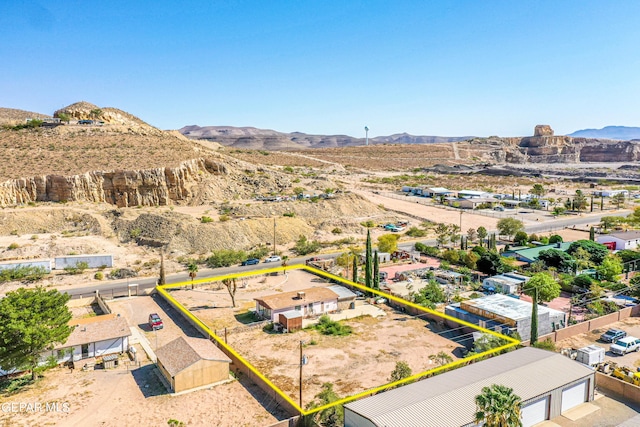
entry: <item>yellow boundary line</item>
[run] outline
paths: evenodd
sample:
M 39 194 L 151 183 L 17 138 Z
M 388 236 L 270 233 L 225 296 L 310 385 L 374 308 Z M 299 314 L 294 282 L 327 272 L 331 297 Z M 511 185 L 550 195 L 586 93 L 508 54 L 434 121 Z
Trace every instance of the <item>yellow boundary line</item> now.
M 426 376 L 436 374 L 468 363 L 518 345 L 520 341 L 508 336 L 478 326 L 462 320 L 418 305 L 386 293 L 368 288 L 363 285 L 355 283 L 336 275 L 305 265 L 296 265 L 292 266 L 279 267 L 225 275 L 166 285 L 156 287 L 157 291 L 170 301 L 189 318 L 204 330 L 221 346 L 232 354 L 252 372 L 261 379 L 304 416 L 308 415 L 370 395 L 407 383 Z M 170 289 L 187 287 L 191 285 L 209 283 L 226 279 L 254 276 L 299 269 L 355 287 L 365 292 L 369 292 L 416 309 L 476 330 L 505 340 L 509 343 L 500 347 L 432 369 L 415 374 L 407 378 L 370 389 L 341 399 L 326 405 L 321 406 L 308 411 L 303 409 L 294 400 L 281 390 L 247 360 L 226 343 L 207 326 L 166 291 Z

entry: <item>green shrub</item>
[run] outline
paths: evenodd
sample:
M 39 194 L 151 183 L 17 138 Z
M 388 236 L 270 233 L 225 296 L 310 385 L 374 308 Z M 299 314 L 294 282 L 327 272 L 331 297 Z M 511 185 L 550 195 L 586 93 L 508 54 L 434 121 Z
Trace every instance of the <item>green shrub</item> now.
M 335 228 L 331 231 L 333 235 L 334 234 L 342 234 L 342 230 L 339 228 L 337 227 Z
M 308 240 L 306 236 L 300 234 L 300 236 L 292 250 L 299 255 L 306 255 L 311 253 L 316 252 L 320 249 L 320 243 L 313 241 Z
M 219 221 L 221 222 L 225 222 L 230 220 L 232 218 L 229 215 L 225 214 L 219 216 Z
M 135 229 L 130 230 L 129 234 L 131 239 L 136 239 L 140 236 L 142 232 L 141 229 L 137 228 L 133 228 Z
M 329 316 L 325 315 L 320 317 L 319 322 L 314 328 L 324 335 L 340 336 L 344 336 L 348 335 L 352 333 L 352 328 L 347 325 L 343 325 L 336 321 L 331 320 Z
M 424 230 L 414 226 L 407 230 L 405 234 L 408 236 L 413 237 L 423 237 L 427 235 L 427 232 Z
M 40 280 L 45 277 L 47 273 L 44 267 L 36 266 L 26 266 L 20 265 L 18 267 L 0 270 L 0 283 L 19 280 L 29 282 Z
M 13 243 L 10 244 L 7 249 L 10 250 L 14 250 L 19 248 L 20 247 L 18 243 L 13 242 Z
M 100 271 L 99 271 L 95 273 L 94 278 L 97 280 L 103 280 L 104 278 L 104 273 Z
M 202 216 L 201 219 L 201 223 L 208 223 L 213 222 L 213 219 L 211 217 L 207 216 Z
M 206 263 L 209 268 L 229 267 L 231 265 L 239 263 L 243 261 L 247 258 L 247 254 L 241 250 L 237 251 L 228 249 L 219 250 L 213 251 L 211 256 L 206 259 Z
M 360 225 L 367 228 L 372 228 L 376 226 L 376 224 L 371 220 L 366 220 L 368 221 L 361 222 Z
M 283 216 L 288 217 L 295 217 L 295 212 L 287 212 L 283 213 Z

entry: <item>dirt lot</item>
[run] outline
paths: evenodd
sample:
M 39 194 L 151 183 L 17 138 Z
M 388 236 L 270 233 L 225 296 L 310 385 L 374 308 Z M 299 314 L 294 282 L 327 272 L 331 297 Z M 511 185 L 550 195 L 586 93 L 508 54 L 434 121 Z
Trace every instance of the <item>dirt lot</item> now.
M 286 393 L 297 399 L 299 374 L 298 367 L 300 340 L 306 343 L 304 350 L 310 361 L 304 368 L 304 405 L 308 404 L 319 391 L 323 382 L 331 382 L 340 396 L 347 396 L 363 390 L 387 383 L 397 361 L 406 361 L 415 374 L 436 367 L 428 356 L 443 351 L 455 359 L 454 350 L 460 346 L 454 342 L 437 334 L 440 330 L 439 326 L 395 311 L 385 306 L 386 317 L 374 318 L 367 316 L 342 322 L 353 328 L 353 334 L 345 337 L 323 336 L 313 330 L 305 330 L 290 334 L 270 334 L 263 331 L 261 327 L 248 330 L 243 324 L 254 320 L 247 310 L 256 306 L 252 298 L 278 292 L 284 292 L 324 285 L 324 280 L 303 271 L 292 271 L 287 275 L 252 277 L 240 283 L 243 287 L 237 294 L 238 308 L 232 309 L 226 288 L 211 286 L 193 290 L 189 289 L 175 291 L 171 294 L 220 335 L 224 327 L 228 328 L 228 343 Z
M 129 363 L 128 358 L 121 358 L 121 366 L 116 370 L 72 371 L 62 368 L 47 372 L 44 379 L 36 386 L 14 395 L 0 398 L 1 402 L 70 402 L 68 412 L 47 413 L 33 412 L 12 413 L 0 410 L 0 426 L 33 425 L 96 426 L 143 425 L 164 425 L 172 417 L 192 426 L 265 426 L 287 417 L 257 386 L 245 380 L 228 383 L 178 396 L 170 396 L 158 378 L 157 369 L 147 358 L 141 346 L 136 345 L 140 367 Z M 127 319 L 130 326 L 138 329 L 149 342 L 152 350 L 180 336 L 201 336 L 177 312 L 159 297 L 136 297 L 109 302 L 110 308 Z M 149 313 L 155 312 L 161 316 L 165 327 L 161 330 L 150 331 L 147 321 Z M 74 308 L 74 313 L 80 317 L 88 315 L 92 311 L 90 306 Z M 136 340 L 132 335 L 131 342 Z
M 582 334 L 560 341 L 556 343 L 557 348 L 563 348 L 567 347 L 578 348 L 594 344 L 603 347 L 607 350 L 605 359 L 610 360 L 618 364 L 630 367 L 640 367 L 640 353 L 633 352 L 623 356 L 619 356 L 612 354 L 609 350 L 610 344 L 597 341 L 600 335 L 610 328 L 614 328 L 621 329 L 627 332 L 629 336 L 640 337 L 640 318 L 636 317 L 631 317 L 622 321 L 610 324 L 606 327 Z
M 166 426 L 169 419 L 176 419 L 190 426 L 249 426 L 264 427 L 286 417 L 256 386 L 245 381 L 236 381 L 178 396 L 169 396 L 158 378 L 155 365 L 144 365 L 133 370 L 123 367 L 113 370 L 76 371 L 60 368 L 47 372 L 37 385 L 21 392 L 1 399 L 3 403 L 32 403 L 59 402 L 60 412 L 33 411 L 13 412 L 9 409 L 0 411 L 0 427 L 57 425 L 62 426 Z M 67 412 L 61 411 L 65 402 L 69 403 Z

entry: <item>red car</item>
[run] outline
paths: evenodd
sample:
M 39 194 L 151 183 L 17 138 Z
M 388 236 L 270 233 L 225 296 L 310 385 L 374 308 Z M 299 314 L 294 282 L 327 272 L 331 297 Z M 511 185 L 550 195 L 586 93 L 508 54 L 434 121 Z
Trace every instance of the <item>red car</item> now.
M 163 323 L 161 319 L 157 313 L 154 313 L 149 315 L 149 325 L 152 330 L 163 329 Z

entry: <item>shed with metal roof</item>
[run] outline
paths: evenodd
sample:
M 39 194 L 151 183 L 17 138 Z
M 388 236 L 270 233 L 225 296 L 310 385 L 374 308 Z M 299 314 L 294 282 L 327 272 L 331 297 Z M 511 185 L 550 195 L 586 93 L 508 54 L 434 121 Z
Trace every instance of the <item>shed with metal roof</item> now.
M 595 380 L 595 371 L 577 362 L 559 354 L 535 348 L 527 347 L 464 367 L 344 405 L 345 427 L 462 427 L 475 426 L 474 417 L 476 410 L 475 397 L 482 392 L 482 388 L 496 384 L 510 387 L 522 400 L 521 415 L 523 427 L 528 427 L 545 420 L 551 419 L 585 402 L 593 400 Z

